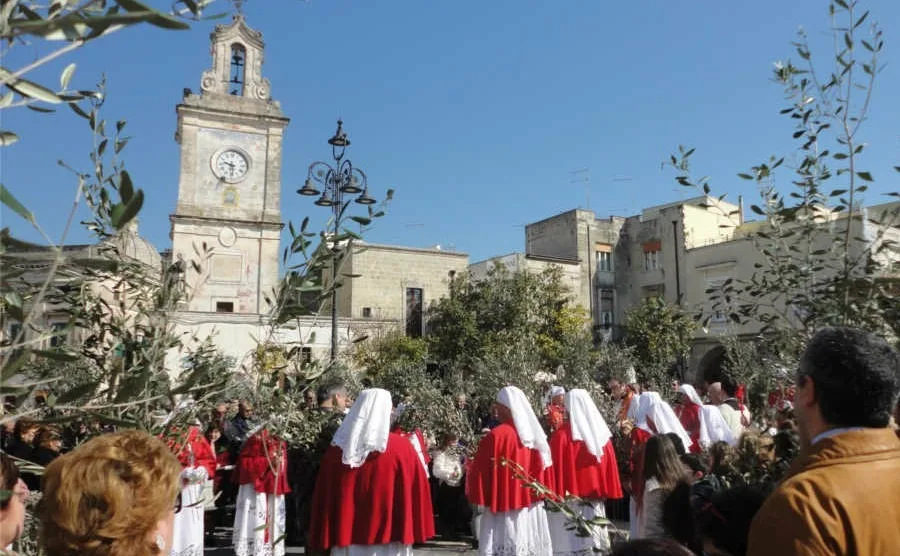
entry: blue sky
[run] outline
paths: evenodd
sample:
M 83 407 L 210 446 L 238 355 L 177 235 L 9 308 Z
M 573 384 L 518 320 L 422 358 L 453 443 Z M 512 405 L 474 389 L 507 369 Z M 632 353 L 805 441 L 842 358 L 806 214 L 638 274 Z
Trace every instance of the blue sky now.
M 791 153 L 792 122 L 777 113 L 784 105 L 780 88 L 769 81 L 773 61 L 797 57 L 790 45 L 800 24 L 811 34 L 815 55 L 826 61 L 830 51 L 826 0 L 783 0 L 680 2 L 645 0 L 630 2 L 506 0 L 437 2 L 422 0 L 357 1 L 341 0 L 251 0 L 245 8 L 250 25 L 262 31 L 268 48 L 263 70 L 291 122 L 284 143 L 282 215 L 285 220 L 323 222 L 327 212 L 295 194 L 310 163 L 330 155 L 326 142 L 340 115 L 353 142 L 349 157 L 368 173 L 373 193 L 395 188 L 395 200 L 368 240 L 422 247 L 439 244 L 469 253 L 472 261 L 524 249 L 524 224 L 586 204 L 584 183 L 572 183 L 574 169 L 591 170 L 590 207 L 600 215 L 636 213 L 640 208 L 687 197 L 660 163 L 681 144 L 697 147 L 695 171 L 713 177 L 713 192 L 756 198 L 755 186 L 735 175 L 770 155 Z M 104 111 L 107 120 L 126 119 L 132 136 L 125 161 L 136 183 L 147 195 L 140 231 L 159 249 L 170 247 L 168 215 L 175 209 L 179 164 L 175 112 L 183 87 L 199 90 L 200 74 L 210 66 L 208 34 L 215 23 L 206 21 L 185 32 L 164 32 L 148 26 L 112 35 L 33 75 L 54 84 L 68 61 L 79 64 L 72 84 L 87 89 L 106 72 L 109 98 Z M 55 164 L 58 158 L 86 169 L 90 134 L 83 121 L 67 111 L 48 116 L 21 109 L 2 111 L 2 127 L 17 131 L 22 141 L 2 151 L 0 178 L 57 238 L 75 190 L 72 176 Z M 896 110 L 900 86 L 900 1 L 864 2 L 886 33 L 885 71 L 881 74 L 863 136 L 869 144 L 862 163 L 878 180 L 866 196 L 869 204 L 883 201 L 877 194 L 900 189 L 892 165 L 900 165 L 900 110 Z M 43 49 L 17 46 L 2 64 L 15 69 L 33 60 Z M 3 224 L 27 239 L 39 239 L 26 224 L 4 209 Z M 88 233 L 78 229 L 71 239 L 88 242 Z M 210 11 L 227 10 L 231 5 L 221 0 Z

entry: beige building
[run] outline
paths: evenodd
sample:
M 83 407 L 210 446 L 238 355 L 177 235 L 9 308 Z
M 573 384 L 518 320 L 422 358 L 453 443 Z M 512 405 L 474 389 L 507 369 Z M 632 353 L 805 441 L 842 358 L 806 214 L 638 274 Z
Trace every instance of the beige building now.
M 345 275 L 360 275 L 347 281 L 338 289 L 338 310 L 339 316 L 363 323 L 381 321 L 400 323 L 407 335 L 417 337 L 426 333 L 425 311 L 437 300 L 448 295 L 450 282 L 456 275 L 465 272 L 468 266 L 468 255 L 436 248 L 427 249 L 362 243 L 356 243 L 344 264 L 341 273 Z
M 659 296 L 692 312 L 709 316 L 708 325 L 696 331 L 691 367 L 695 368 L 702 356 L 718 344 L 723 335 L 752 336 L 760 331 L 755 323 L 735 324 L 729 317 L 728 307 L 713 307 L 707 290 L 719 288 L 728 280 L 748 280 L 756 270 L 755 265 L 763 262 L 759 240 L 750 236 L 766 222 L 744 222 L 741 200 L 737 205 L 704 196 L 647 208 L 637 216 L 598 219 L 593 212 L 579 209 L 566 212 L 525 226 L 525 252 L 502 256 L 473 264 L 470 271 L 473 276 L 482 276 L 491 265 L 499 263 L 512 270 L 531 270 L 547 260 L 564 268 L 573 294 L 573 302 L 589 310 L 595 332 L 602 338 L 620 338 L 627 312 L 647 297 Z M 900 276 L 900 218 L 892 221 L 900 202 L 864 208 L 865 218 L 852 221 L 851 237 L 855 238 L 851 249 L 861 254 L 874 245 L 888 241 L 898 242 L 891 248 L 883 250 L 874 262 L 882 275 Z M 811 250 L 829 249 L 836 235 L 844 236 L 849 220 L 841 213 L 821 213 L 813 217 L 821 230 L 812 243 Z M 782 310 L 789 319 L 791 310 Z
M 135 225 L 120 233 L 121 253 L 144 264 L 149 276 L 159 276 L 164 263 L 182 267 L 187 301 L 167 315 L 185 348 L 167 353 L 166 368 L 175 375 L 184 366 L 186 354 L 210 338 L 222 354 L 234 358 L 237 368 L 250 367 L 259 344 L 299 347 L 303 358 L 327 358 L 330 352 L 331 330 L 330 306 L 277 327 L 272 325 L 270 301 L 280 280 L 281 192 L 282 140 L 289 122 L 263 73 L 264 44 L 260 33 L 249 27 L 242 15 L 236 15 L 230 24 L 217 26 L 210 36 L 212 67 L 201 74 L 199 94 L 185 88 L 181 103 L 176 106 L 176 140 L 180 147 L 180 173 L 174 213 L 170 216 L 172 246 L 162 259 L 158 251 L 139 236 Z M 399 328 L 414 336 L 425 332 L 424 311 L 448 291 L 450 277 L 467 269 L 468 255 L 441 250 L 365 244 L 354 248 L 341 273 L 360 276 L 346 280 L 339 292 L 338 340 L 341 347 L 377 330 Z M 48 271 L 53 254 L 45 248 L 4 258 L 4 265 L 18 265 L 36 281 Z M 34 329 L 61 327 L 59 308 L 44 304 Z M 97 245 L 66 247 L 66 258 L 100 258 Z M 18 333 L 22 326 L 0 312 L 0 340 Z M 58 280 L 81 279 L 64 268 Z M 91 285 L 103 291 L 106 282 Z M 113 302 L 116 292 L 108 292 Z

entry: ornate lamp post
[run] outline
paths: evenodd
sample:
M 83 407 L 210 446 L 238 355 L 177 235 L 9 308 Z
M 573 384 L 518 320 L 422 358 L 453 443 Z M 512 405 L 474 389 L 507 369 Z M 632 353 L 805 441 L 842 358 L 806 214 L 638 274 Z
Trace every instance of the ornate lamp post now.
M 331 362 L 337 360 L 338 344 L 338 328 L 337 323 L 338 313 L 337 290 L 333 287 L 337 272 L 337 254 L 340 249 L 338 240 L 342 216 L 350 201 L 344 201 L 344 194 L 352 195 L 359 194 L 355 202 L 362 205 L 371 205 L 377 201 L 368 195 L 367 178 L 363 171 L 353 166 L 349 159 L 344 159 L 346 147 L 350 145 L 350 140 L 342 128 L 342 121 L 338 120 L 336 133 L 327 141 L 332 147 L 333 164 L 319 161 L 314 162 L 309 166 L 308 175 L 303 187 L 297 191 L 301 196 L 321 196 L 313 204 L 323 207 L 330 207 L 333 212 L 332 259 L 331 328 Z M 316 186 L 316 182 L 322 186 L 321 192 Z

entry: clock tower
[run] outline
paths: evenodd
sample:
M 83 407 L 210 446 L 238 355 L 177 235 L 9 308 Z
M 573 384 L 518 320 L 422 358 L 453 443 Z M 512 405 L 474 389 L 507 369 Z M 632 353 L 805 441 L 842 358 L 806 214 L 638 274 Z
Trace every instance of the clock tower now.
M 250 28 L 239 12 L 230 24 L 217 26 L 211 36 L 212 68 L 202 74 L 200 95 L 186 89 L 182 103 L 177 106 L 177 125 L 176 140 L 180 146 L 180 170 L 178 199 L 175 213 L 170 216 L 173 261 L 184 260 L 186 284 L 191 297 L 184 308 L 188 311 L 251 314 L 267 314 L 270 308 L 265 298 L 271 298 L 279 277 L 279 242 L 282 225 L 280 211 L 280 182 L 283 133 L 289 121 L 283 114 L 279 103 L 271 99 L 269 81 L 261 76 L 264 48 L 261 33 Z

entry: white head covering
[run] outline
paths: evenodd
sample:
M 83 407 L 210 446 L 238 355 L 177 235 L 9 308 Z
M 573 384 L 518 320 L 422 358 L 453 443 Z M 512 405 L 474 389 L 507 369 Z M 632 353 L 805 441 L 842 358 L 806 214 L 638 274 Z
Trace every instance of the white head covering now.
M 670 406 L 660 396 L 658 392 L 644 392 L 639 396 L 635 418 L 636 426 L 652 434 L 654 433 L 648 423 L 648 418 L 653 420 L 656 428 L 655 434 L 665 434 L 676 433 L 682 441 L 686 450 L 693 444 L 688 434 Z
M 611 438 L 612 434 L 607 424 L 587 391 L 583 389 L 573 389 L 568 392 L 565 402 L 570 421 L 573 440 L 584 442 L 589 452 L 596 457 L 597 461 L 601 461 L 604 448 Z
M 681 384 L 678 389 L 678 391 L 686 395 L 691 402 L 702 407 L 704 405 L 701 398 L 699 396 L 694 387 L 688 384 Z
M 514 386 L 507 386 L 500 390 L 497 396 L 497 401 L 511 410 L 516 431 L 522 444 L 530 449 L 537 450 L 541 455 L 544 468 L 552 466 L 552 457 L 546 436 L 531 406 L 522 390 Z
M 701 409 L 701 428 L 700 443 L 703 448 L 707 447 L 718 441 L 723 441 L 732 446 L 737 446 L 738 439 L 731 428 L 727 423 L 718 407 L 711 405 L 703 405 Z
M 392 409 L 392 400 L 389 392 L 382 389 L 368 389 L 362 391 L 333 437 L 331 444 L 340 447 L 342 451 L 342 462 L 353 468 L 360 467 L 372 451 L 382 452 L 386 450 L 390 428 Z
M 737 440 L 718 408 L 712 405 L 704 404 L 692 385 L 683 384 L 679 386 L 679 391 L 686 395 L 690 401 L 700 407 L 700 412 L 699 416 L 700 426 L 699 442 L 702 448 L 706 448 L 718 441 L 725 441 L 731 445 L 735 445 Z
M 557 396 L 561 396 L 565 395 L 566 392 L 564 388 L 560 386 L 552 386 L 550 393 L 551 400 L 552 398 Z

